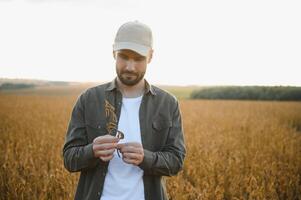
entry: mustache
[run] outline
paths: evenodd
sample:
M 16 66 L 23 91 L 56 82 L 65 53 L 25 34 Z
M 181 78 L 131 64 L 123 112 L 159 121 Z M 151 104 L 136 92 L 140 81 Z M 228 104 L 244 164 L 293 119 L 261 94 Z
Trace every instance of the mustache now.
M 137 73 L 132 71 L 131 71 L 126 70 L 121 72 L 122 74 L 126 74 L 137 75 Z

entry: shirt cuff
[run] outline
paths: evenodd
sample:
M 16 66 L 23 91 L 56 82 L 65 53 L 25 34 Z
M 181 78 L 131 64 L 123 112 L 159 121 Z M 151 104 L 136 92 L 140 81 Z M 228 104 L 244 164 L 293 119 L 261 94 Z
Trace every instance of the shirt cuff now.
M 153 164 L 154 162 L 155 156 L 154 152 L 152 152 L 148 150 L 144 149 L 144 156 L 143 160 L 138 166 L 143 170 L 148 170 L 152 169 Z

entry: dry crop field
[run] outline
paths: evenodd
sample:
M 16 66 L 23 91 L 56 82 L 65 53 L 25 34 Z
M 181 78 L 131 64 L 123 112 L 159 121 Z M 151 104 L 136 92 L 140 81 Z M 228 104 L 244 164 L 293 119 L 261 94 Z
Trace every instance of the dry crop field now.
M 301 200 L 301 102 L 268 102 L 256 101 L 180 100 L 184 126 L 187 149 L 187 154 L 183 171 L 174 177 L 167 178 L 167 189 L 172 200 L 221 199 L 282 199 Z M 61 150 L 64 142 L 65 132 L 72 107 L 80 91 L 78 88 L 70 92 L 62 91 L 58 93 L 50 90 L 41 92 L 0 93 L 0 199 L 65 199 L 73 199 L 74 191 L 76 186 L 78 175 L 69 173 L 64 169 Z

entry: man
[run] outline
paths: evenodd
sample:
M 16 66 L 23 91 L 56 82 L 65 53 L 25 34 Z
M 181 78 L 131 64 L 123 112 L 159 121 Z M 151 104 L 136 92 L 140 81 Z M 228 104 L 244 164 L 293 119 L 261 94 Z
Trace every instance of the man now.
M 116 79 L 111 82 L 88 89 L 79 97 L 73 109 L 67 132 L 65 143 L 63 148 L 64 164 L 67 170 L 71 172 L 81 172 L 75 198 L 79 200 L 154 200 L 167 199 L 165 182 L 162 176 L 170 176 L 175 175 L 182 169 L 186 151 L 184 142 L 181 118 L 178 102 L 174 96 L 148 83 L 144 78 L 147 66 L 151 61 L 153 53 L 152 44 L 152 33 L 149 27 L 137 21 L 124 23 L 118 30 L 113 47 L 113 55 L 116 61 Z

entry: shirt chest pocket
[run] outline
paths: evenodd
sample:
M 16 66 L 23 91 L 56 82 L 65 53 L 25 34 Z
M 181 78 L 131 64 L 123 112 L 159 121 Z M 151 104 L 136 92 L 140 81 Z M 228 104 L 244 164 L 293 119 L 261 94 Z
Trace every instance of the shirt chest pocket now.
M 95 138 L 99 136 L 102 136 L 107 134 L 106 126 L 106 122 L 104 121 L 100 121 L 88 120 L 86 123 L 87 136 L 89 144 L 90 143 L 92 143 Z
M 172 122 L 171 120 L 158 118 L 159 119 L 154 119 L 152 123 L 152 146 L 154 149 L 155 150 L 159 150 L 167 143 L 168 135 L 169 137 L 169 132 L 172 126 Z

